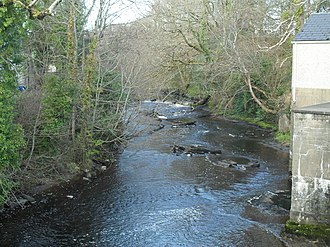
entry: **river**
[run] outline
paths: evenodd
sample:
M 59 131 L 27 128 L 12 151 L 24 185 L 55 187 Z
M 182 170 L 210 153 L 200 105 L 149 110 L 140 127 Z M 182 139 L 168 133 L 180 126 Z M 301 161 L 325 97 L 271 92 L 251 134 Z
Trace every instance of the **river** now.
M 284 246 L 284 242 L 279 235 L 289 215 L 289 202 L 288 151 L 275 144 L 269 131 L 245 123 L 212 116 L 206 108 L 194 109 L 188 106 L 166 103 L 144 102 L 129 111 L 127 132 L 135 135 L 127 144 L 116 164 L 107 169 L 102 176 L 91 182 L 83 180 L 62 185 L 47 192 L 38 203 L 1 218 L 0 227 L 0 246 L 174 246 L 273 246 Z M 214 154 L 190 151 L 199 148 L 214 152 L 220 149 L 222 154 Z M 222 161 L 238 164 L 225 166 Z M 249 164 L 258 164 L 251 168 Z

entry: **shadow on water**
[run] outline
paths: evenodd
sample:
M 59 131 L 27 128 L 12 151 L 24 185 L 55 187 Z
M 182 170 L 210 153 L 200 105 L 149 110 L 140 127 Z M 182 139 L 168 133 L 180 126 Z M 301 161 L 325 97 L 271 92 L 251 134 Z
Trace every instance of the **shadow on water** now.
M 92 182 L 78 181 L 59 188 L 52 189 L 39 203 L 1 219 L 0 228 L 0 246 L 284 246 L 279 235 L 283 224 L 289 216 L 288 205 L 289 200 L 288 167 L 288 153 L 271 145 L 271 136 L 267 131 L 245 124 L 212 117 L 206 109 L 198 109 L 194 111 L 188 106 L 151 102 L 146 102 L 139 106 L 131 109 L 130 121 L 128 131 L 135 131 L 136 136 L 129 143 L 120 157 L 117 165 L 109 168 L 103 176 Z M 173 153 L 173 145 L 201 147 L 208 149 L 221 149 L 223 153 L 215 158 L 222 160 L 229 160 L 238 164 L 234 166 L 226 167 L 210 161 L 208 153 Z M 258 167 L 248 167 L 247 162 L 258 162 Z

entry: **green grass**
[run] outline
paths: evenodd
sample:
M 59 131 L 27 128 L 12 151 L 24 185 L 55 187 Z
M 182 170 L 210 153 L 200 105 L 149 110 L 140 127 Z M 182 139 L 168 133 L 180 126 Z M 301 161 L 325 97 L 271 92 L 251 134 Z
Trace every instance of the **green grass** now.
M 268 129 L 276 130 L 277 128 L 277 127 L 274 123 L 270 123 L 253 118 L 247 117 L 245 117 L 234 115 L 233 114 L 232 118 L 247 122 L 248 123 L 254 124 L 260 127 Z
M 275 135 L 275 140 L 282 144 L 286 145 L 290 145 L 291 139 L 291 135 L 289 131 L 287 132 L 277 132 Z

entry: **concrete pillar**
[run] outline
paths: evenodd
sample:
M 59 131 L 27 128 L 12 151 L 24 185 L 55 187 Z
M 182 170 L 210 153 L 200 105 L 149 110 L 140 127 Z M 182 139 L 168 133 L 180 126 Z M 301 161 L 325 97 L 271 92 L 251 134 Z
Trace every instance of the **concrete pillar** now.
M 292 150 L 292 193 L 290 217 L 292 221 L 304 224 L 330 224 L 330 103 L 316 105 L 293 110 L 293 125 Z

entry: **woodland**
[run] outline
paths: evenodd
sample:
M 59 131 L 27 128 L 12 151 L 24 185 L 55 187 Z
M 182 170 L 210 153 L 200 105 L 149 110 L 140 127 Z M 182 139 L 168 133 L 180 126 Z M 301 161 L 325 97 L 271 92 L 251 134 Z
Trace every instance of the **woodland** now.
M 16 191 L 24 191 L 34 186 L 54 184 L 82 173 L 91 175 L 96 164 L 108 165 L 115 159 L 114 154 L 127 137 L 123 133 L 126 108 L 132 103 L 146 99 L 168 100 L 173 98 L 206 103 L 214 113 L 242 119 L 250 119 L 276 124 L 281 115 L 289 114 L 291 97 L 291 41 L 310 14 L 330 11 L 330 1 L 318 0 L 165 0 L 144 1 L 149 10 L 135 21 L 122 24 L 114 23 L 119 13 L 111 10 L 121 0 L 1 0 L 0 5 L 0 205 L 14 199 Z M 93 23 L 89 22 L 91 14 L 95 16 Z M 91 6 L 98 6 L 95 11 Z M 128 4 L 136 4 L 134 0 Z

